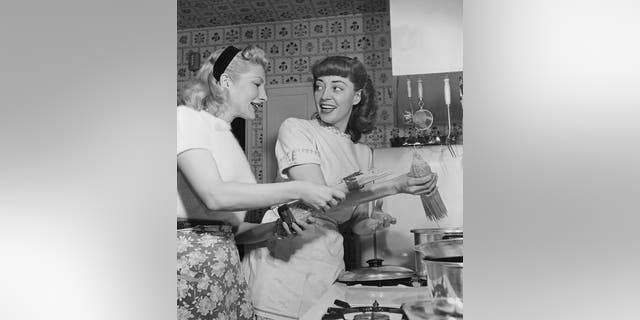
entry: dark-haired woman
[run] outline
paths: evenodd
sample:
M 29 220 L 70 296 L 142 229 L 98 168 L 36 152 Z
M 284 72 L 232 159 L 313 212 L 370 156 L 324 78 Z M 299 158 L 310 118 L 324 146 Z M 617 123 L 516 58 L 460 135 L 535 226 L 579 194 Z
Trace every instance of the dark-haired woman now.
M 265 319 L 296 319 L 303 315 L 322 295 L 344 270 L 343 253 L 343 238 L 337 227 L 348 222 L 356 233 L 363 234 L 389 225 L 389 219 L 369 219 L 366 202 L 398 193 L 429 194 L 436 191 L 436 175 L 419 178 L 410 178 L 405 174 L 385 182 L 369 185 L 362 189 L 348 193 L 345 200 L 328 212 L 314 214 L 316 221 L 313 228 L 309 228 L 296 238 L 270 241 L 267 247 L 255 249 L 248 253 L 243 262 L 257 317 Z M 281 177 L 285 179 L 314 182 L 329 186 L 338 184 L 343 178 L 356 171 L 366 171 L 372 169 L 372 152 L 369 147 L 358 142 L 363 134 L 371 132 L 374 128 L 377 108 L 374 98 L 374 89 L 363 64 L 358 60 L 340 56 L 331 56 L 313 66 L 314 94 L 317 111 L 312 120 L 290 118 L 284 121 L 280 128 L 275 150 Z M 268 212 L 262 223 L 275 220 L 276 216 Z

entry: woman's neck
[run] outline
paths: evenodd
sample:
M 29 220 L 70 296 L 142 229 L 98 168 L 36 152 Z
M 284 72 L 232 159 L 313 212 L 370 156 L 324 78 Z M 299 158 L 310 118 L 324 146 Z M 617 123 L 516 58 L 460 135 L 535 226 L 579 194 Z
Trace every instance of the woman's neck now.
M 349 120 L 348 116 L 347 118 L 343 119 L 333 125 L 341 132 L 346 132 L 346 130 Z
M 222 112 L 220 112 L 217 114 L 215 114 L 209 110 L 205 110 L 217 118 L 223 120 L 228 123 L 230 124 L 235 118 L 235 116 L 227 110 Z

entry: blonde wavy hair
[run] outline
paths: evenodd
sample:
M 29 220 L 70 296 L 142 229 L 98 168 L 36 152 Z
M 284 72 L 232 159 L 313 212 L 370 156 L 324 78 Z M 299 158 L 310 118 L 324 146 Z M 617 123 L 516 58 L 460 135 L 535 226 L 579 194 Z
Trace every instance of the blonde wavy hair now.
M 213 67 L 216 61 L 225 48 L 222 48 L 212 53 L 205 61 L 196 74 L 194 78 L 185 84 L 178 93 L 178 105 L 182 105 L 191 107 L 197 110 L 207 110 L 217 116 L 226 109 L 226 103 L 228 99 L 227 92 L 220 85 L 219 81 L 213 77 Z M 262 49 L 254 45 L 249 45 L 240 51 L 232 60 L 224 71 L 232 80 L 236 80 L 240 75 L 248 71 L 250 65 L 261 65 L 266 71 L 268 64 L 265 53 Z

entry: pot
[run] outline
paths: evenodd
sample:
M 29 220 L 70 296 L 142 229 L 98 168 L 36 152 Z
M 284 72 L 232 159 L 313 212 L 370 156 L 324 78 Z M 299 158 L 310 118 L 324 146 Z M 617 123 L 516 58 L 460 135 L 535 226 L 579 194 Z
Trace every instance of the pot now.
M 463 257 L 463 238 L 454 238 L 456 239 L 451 239 L 435 241 L 431 242 L 423 243 L 414 247 L 415 250 L 423 254 L 425 258 L 430 259 L 439 259 L 453 257 Z
M 463 258 L 461 257 L 452 257 L 437 259 L 426 258 L 423 260 L 426 266 L 428 278 L 428 287 L 431 293 L 434 298 L 456 298 L 463 299 Z
M 423 229 L 416 229 L 410 230 L 414 235 L 414 245 L 417 246 L 421 244 L 442 240 L 461 238 L 463 238 L 463 228 L 425 228 Z M 422 260 L 426 257 L 421 251 L 415 250 L 415 267 L 417 276 L 422 279 L 426 279 L 427 275 L 426 263 Z

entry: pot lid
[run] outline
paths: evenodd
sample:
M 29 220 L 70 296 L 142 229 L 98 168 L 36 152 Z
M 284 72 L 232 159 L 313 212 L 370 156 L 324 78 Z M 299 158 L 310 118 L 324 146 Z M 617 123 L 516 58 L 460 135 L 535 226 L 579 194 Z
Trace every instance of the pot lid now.
M 337 281 L 346 282 L 369 281 L 394 280 L 410 278 L 414 275 L 414 271 L 411 269 L 399 266 L 378 266 L 376 267 L 366 267 L 343 272 L 339 277 Z

